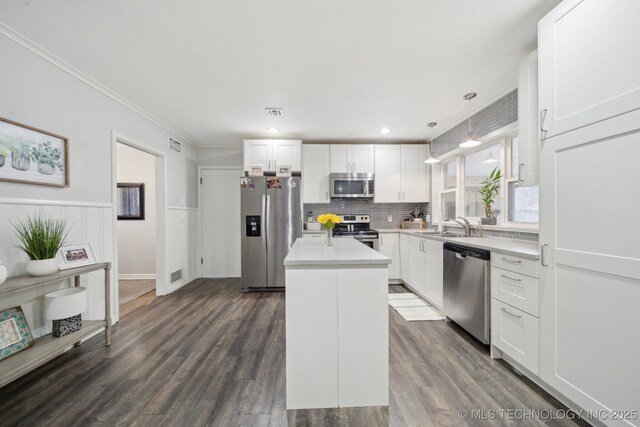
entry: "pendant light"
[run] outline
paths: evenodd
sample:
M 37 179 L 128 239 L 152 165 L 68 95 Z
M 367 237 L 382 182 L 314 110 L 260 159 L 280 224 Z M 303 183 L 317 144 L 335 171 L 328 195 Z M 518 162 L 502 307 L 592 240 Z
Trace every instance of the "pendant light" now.
M 427 158 L 424 162 L 424 163 L 431 164 L 439 163 L 441 161 L 436 157 L 435 157 L 432 150 L 433 145 L 433 138 L 429 143 L 429 154 Z M 432 129 L 438 124 L 435 122 L 431 122 L 426 125 L 431 129 Z
M 470 124 L 471 116 L 470 101 L 478 95 L 472 92 L 464 95 L 463 99 L 467 100 L 469 103 L 469 108 L 468 129 L 468 133 L 467 140 L 459 144 L 459 147 L 464 148 L 468 148 L 475 147 L 481 145 L 481 141 L 477 140 L 471 130 Z
M 487 157 L 488 158 L 484 160 L 480 163 L 487 164 L 495 163 L 499 162 L 499 159 L 493 157 L 493 156 L 490 152 Z

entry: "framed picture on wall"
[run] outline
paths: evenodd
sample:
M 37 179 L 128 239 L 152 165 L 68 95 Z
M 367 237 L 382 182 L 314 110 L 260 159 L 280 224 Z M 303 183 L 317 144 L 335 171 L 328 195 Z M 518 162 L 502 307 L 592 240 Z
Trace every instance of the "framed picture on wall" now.
M 57 135 L 6 119 L 0 117 L 0 180 L 5 181 L 62 187 L 69 187 L 68 146 L 68 139 Z
M 63 245 L 59 251 L 61 261 L 60 264 L 60 270 L 64 270 L 72 268 L 96 264 L 97 260 L 93 249 L 91 243 L 87 242 L 82 243 L 78 243 Z
M 117 183 L 117 198 L 118 220 L 145 220 L 145 206 L 144 202 L 145 198 L 144 193 L 145 186 L 144 183 Z

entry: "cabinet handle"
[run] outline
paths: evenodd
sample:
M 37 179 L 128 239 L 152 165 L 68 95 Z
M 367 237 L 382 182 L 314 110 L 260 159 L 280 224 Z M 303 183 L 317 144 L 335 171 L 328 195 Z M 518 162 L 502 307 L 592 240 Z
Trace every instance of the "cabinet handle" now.
M 515 318 L 519 318 L 523 317 L 521 315 L 517 315 L 510 312 L 504 308 L 501 308 L 501 311 Z
M 540 131 L 541 133 L 540 138 L 545 140 L 546 136 L 547 130 L 544 129 L 544 122 L 546 118 L 547 113 L 547 109 L 544 109 L 540 110 Z
M 547 244 L 542 244 L 540 247 L 540 262 L 542 266 L 548 266 L 548 264 L 546 260 L 546 250 L 548 246 Z
M 326 195 L 326 200 L 329 201 L 329 193 L 327 190 Z
M 401 200 L 400 193 L 401 192 L 398 192 L 398 197 L 397 195 L 399 202 Z
M 269 160 L 268 165 L 268 169 L 271 170 L 271 160 Z
M 383 235 L 380 235 L 380 244 L 382 245 L 384 244 Z
M 354 161 L 352 164 L 352 172 L 355 173 L 356 169 L 356 165 Z
M 524 163 L 520 163 L 518 166 L 518 172 L 517 179 L 519 183 L 522 183 L 523 181 L 522 177 L 521 179 L 521 174 L 522 168 L 523 168 L 525 164 Z
M 273 163 L 273 170 L 277 170 L 277 168 L 276 164 L 277 164 L 276 160 L 274 160 Z
M 523 262 L 520 260 L 513 260 L 505 257 L 501 257 L 502 260 L 509 263 L 516 264 L 520 264 Z
M 402 200 L 405 200 L 405 192 L 402 192 Z
M 507 276 L 503 274 L 502 273 L 501 277 L 508 280 L 516 282 L 522 282 L 522 279 L 514 278 Z

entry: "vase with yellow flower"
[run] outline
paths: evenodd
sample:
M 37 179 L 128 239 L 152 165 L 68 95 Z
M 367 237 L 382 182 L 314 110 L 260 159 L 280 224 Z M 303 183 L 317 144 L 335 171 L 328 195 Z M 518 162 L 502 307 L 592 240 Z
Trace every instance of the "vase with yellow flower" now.
M 326 233 L 325 242 L 326 246 L 332 246 L 332 232 L 336 224 L 342 223 L 342 218 L 334 214 L 329 213 L 323 214 L 318 216 L 317 221 L 323 225 L 325 229 Z

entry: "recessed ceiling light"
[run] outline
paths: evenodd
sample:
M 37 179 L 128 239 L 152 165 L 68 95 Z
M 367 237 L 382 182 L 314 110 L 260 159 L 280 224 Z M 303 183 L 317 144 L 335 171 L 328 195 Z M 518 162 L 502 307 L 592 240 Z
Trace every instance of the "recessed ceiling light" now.
M 278 133 L 280 130 L 276 128 L 275 128 L 271 127 L 273 128 L 268 128 L 267 131 L 271 133 Z
M 380 128 L 380 132 L 383 134 L 388 134 L 392 131 L 389 128 L 385 127 L 381 129 Z

